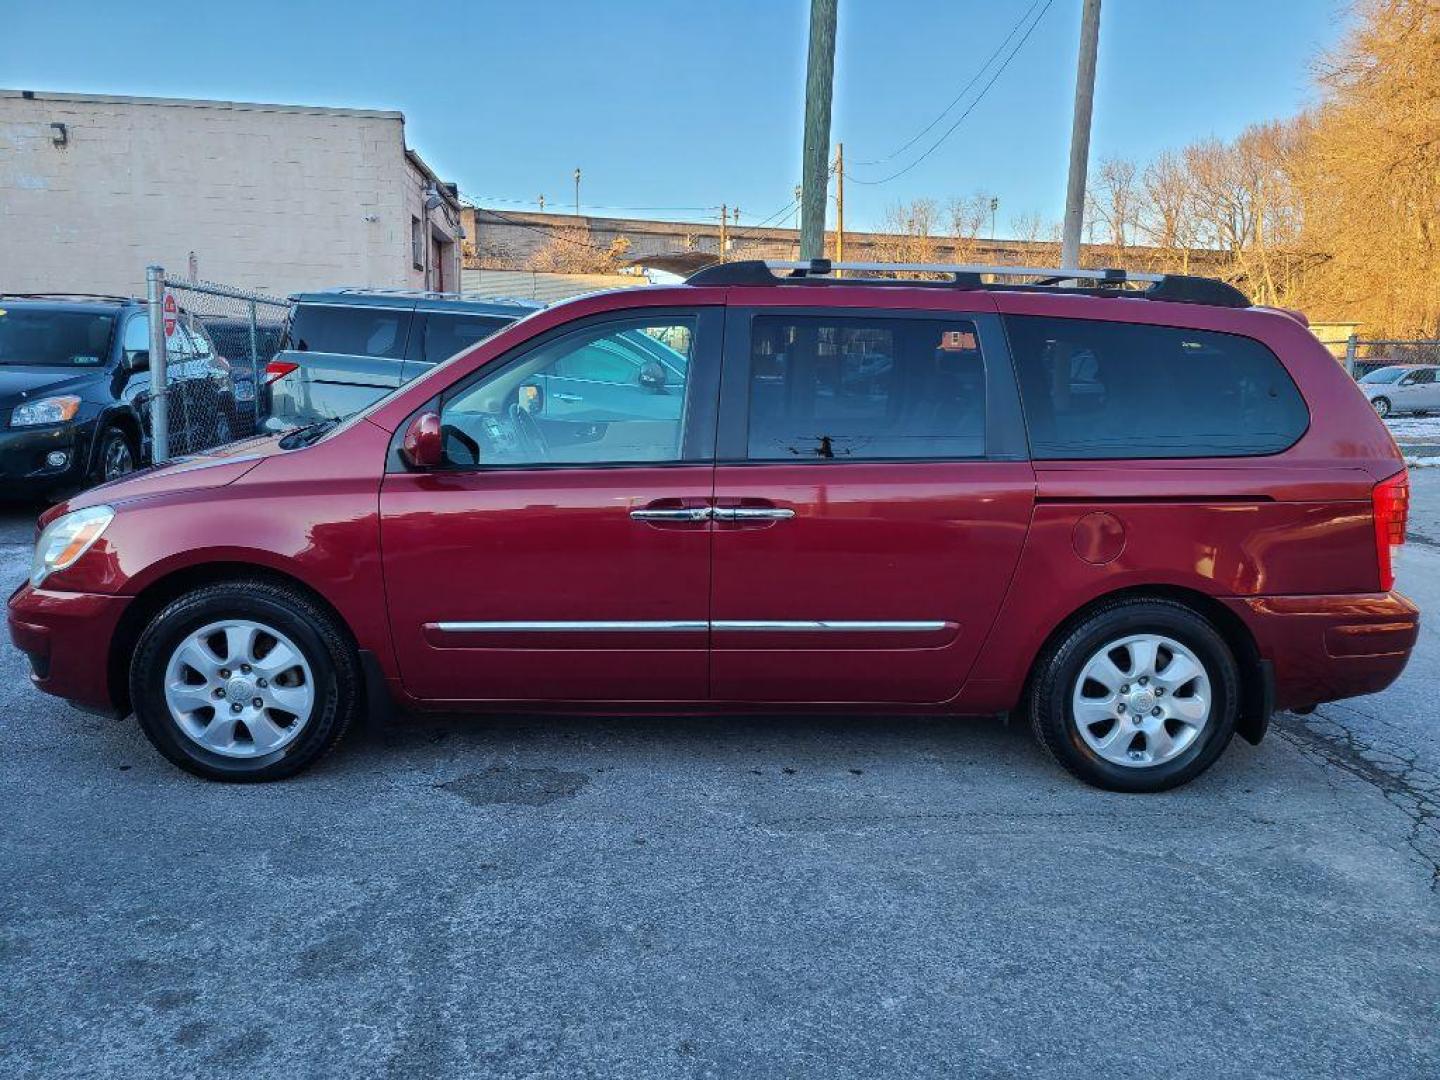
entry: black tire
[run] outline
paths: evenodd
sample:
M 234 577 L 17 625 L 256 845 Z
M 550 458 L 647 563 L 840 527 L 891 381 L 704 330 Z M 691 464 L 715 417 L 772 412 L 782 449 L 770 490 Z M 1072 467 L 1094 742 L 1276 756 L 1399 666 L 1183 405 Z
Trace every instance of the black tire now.
M 131 701 L 142 731 L 159 752 L 180 768 L 207 779 L 236 782 L 270 781 L 285 778 L 310 767 L 339 742 L 359 711 L 362 697 L 360 667 L 354 648 L 334 617 L 298 590 L 264 580 L 238 580 L 202 587 L 177 598 L 155 615 L 141 635 L 133 655 L 129 677 Z M 309 720 L 290 743 L 265 756 L 234 758 L 212 752 L 185 734 L 170 713 L 164 691 L 166 668 L 172 654 L 191 632 L 225 618 L 244 618 L 268 625 L 286 635 L 303 654 L 314 676 L 314 702 Z
M 1213 625 L 1191 608 L 1171 600 L 1118 600 L 1101 606 L 1042 653 L 1033 672 L 1028 703 L 1032 727 L 1041 746 L 1062 766 L 1085 782 L 1107 790 L 1132 793 L 1159 792 L 1188 783 L 1211 766 L 1233 738 L 1240 700 L 1239 672 L 1233 654 Z M 1172 759 L 1152 766 L 1130 767 L 1109 762 L 1094 751 L 1081 736 L 1075 720 L 1072 700 L 1075 684 L 1089 658 L 1108 643 L 1135 634 L 1164 634 L 1192 651 L 1209 676 L 1212 702 L 1209 718 L 1192 743 Z
M 1390 400 L 1384 397 L 1378 397 L 1372 400 L 1372 404 L 1378 416 L 1382 418 L 1388 418 L 1392 413 L 1392 406 Z
M 118 427 L 108 426 L 102 430 L 97 443 L 93 479 L 95 483 L 101 483 L 121 477 L 136 470 L 137 450 L 126 433 Z

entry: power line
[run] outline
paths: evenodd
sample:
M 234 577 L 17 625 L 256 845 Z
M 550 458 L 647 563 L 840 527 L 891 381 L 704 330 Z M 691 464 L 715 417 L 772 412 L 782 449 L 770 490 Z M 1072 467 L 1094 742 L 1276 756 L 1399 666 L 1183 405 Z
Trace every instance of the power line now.
M 1054 0 L 1046 0 L 1044 7 L 977 96 L 948 129 L 916 159 L 906 166 L 888 176 L 878 180 L 866 180 L 853 176 L 848 176 L 853 182 L 869 186 L 885 184 L 907 173 L 926 159 L 947 140 L 982 100 L 1027 41 L 1053 4 Z
M 507 224 L 539 233 L 550 239 L 556 239 L 574 246 L 584 248 L 604 254 L 611 254 L 611 248 L 605 247 L 574 239 L 553 228 L 546 226 L 539 226 L 513 219 L 494 209 L 476 207 Z
M 1042 0 L 1033 0 L 1030 7 L 1011 28 L 1005 37 L 957 94 L 932 121 L 905 143 L 889 154 L 879 158 L 854 163 L 860 166 L 873 166 L 892 160 L 911 147 L 943 120 L 979 80 L 1037 8 Z
M 654 212 L 712 212 L 719 209 L 718 204 L 714 206 L 626 206 L 580 203 L 582 207 L 588 209 Z M 475 209 L 489 209 L 487 204 L 502 203 L 514 206 L 528 207 L 534 205 L 535 199 L 528 200 L 494 197 L 477 197 L 463 196 L 461 202 Z

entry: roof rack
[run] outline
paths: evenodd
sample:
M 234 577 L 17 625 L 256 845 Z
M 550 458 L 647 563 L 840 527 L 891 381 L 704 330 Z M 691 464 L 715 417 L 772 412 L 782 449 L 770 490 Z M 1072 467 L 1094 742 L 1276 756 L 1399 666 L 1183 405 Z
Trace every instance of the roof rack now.
M 440 291 L 419 289 L 353 286 L 347 286 L 312 291 L 316 293 L 381 296 L 392 297 L 399 299 L 434 300 L 455 300 L 471 302 L 488 302 L 521 306 L 527 306 L 534 302 L 524 298 L 500 296 L 472 291 Z
M 692 274 L 685 280 L 692 285 L 885 285 L 945 287 L 1002 291 L 1052 291 L 1102 296 L 1119 296 L 1227 307 L 1251 307 L 1251 301 L 1243 292 L 1226 282 L 1198 276 L 1136 272 L 1118 268 L 1070 269 L 961 264 L 852 262 L 836 263 L 823 258 L 809 261 L 747 260 L 711 265 Z M 945 279 L 921 280 L 886 277 L 839 278 L 834 271 L 868 274 L 918 273 L 949 276 Z M 1144 282 L 1148 287 L 1139 290 L 1128 286 Z M 1027 281 L 997 281 L 996 279 L 1034 279 Z

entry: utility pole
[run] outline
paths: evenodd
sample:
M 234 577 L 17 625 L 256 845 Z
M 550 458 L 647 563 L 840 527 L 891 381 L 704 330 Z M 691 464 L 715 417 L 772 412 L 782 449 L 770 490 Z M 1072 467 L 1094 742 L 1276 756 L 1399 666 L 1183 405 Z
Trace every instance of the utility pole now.
M 722 204 L 720 216 L 719 249 L 719 257 L 721 262 L 726 261 L 728 247 L 727 238 L 727 231 L 729 212 L 728 204 Z
M 823 258 L 824 253 L 824 228 L 828 199 L 828 157 L 838 0 L 811 0 L 802 163 L 802 176 L 800 258 L 804 260 Z
M 1064 223 L 1062 236 L 1061 269 L 1079 269 L 1080 245 L 1082 231 L 1098 45 L 1101 0 L 1083 0 L 1082 18 Z
M 581 170 L 578 166 L 574 171 L 575 199 L 575 213 L 577 217 L 580 215 L 580 192 Z
M 998 209 L 999 201 L 998 197 L 991 196 L 989 207 L 990 208 L 992 223 L 990 238 L 993 244 L 996 238 L 996 213 Z
M 844 262 L 845 225 L 844 212 L 844 181 L 845 177 L 844 164 L 843 142 L 839 142 L 837 146 L 835 169 L 837 181 L 837 223 L 835 253 L 835 262 Z

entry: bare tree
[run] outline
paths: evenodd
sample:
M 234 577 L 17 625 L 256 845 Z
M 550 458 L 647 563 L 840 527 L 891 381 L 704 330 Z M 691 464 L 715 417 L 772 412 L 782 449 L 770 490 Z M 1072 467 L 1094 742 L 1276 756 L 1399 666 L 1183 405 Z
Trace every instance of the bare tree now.
M 581 224 L 554 230 L 544 244 L 532 254 L 527 263 L 527 269 L 544 272 L 580 274 L 597 274 L 614 273 L 629 250 L 630 242 L 625 236 L 616 236 L 607 247 L 595 243 L 589 228 Z

